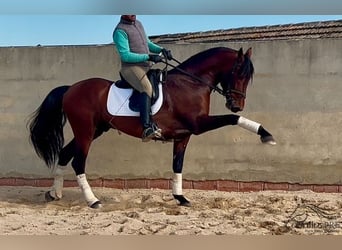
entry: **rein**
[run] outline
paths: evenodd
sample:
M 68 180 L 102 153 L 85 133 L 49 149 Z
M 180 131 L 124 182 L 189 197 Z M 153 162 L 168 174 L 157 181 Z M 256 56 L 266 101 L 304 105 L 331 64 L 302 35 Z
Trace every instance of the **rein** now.
M 171 67 L 188 76 L 206 85 L 215 91 L 216 91 L 221 95 L 224 97 L 226 97 L 226 95 L 222 89 L 216 86 L 211 85 L 201 78 L 186 71 L 179 68 L 178 67 L 171 64 L 167 60 L 163 61 L 164 64 Z M 179 64 L 181 64 L 182 63 L 173 58 L 171 59 L 173 60 Z M 244 94 L 239 92 L 239 91 L 232 90 L 228 90 L 231 92 L 238 92 L 244 95 Z

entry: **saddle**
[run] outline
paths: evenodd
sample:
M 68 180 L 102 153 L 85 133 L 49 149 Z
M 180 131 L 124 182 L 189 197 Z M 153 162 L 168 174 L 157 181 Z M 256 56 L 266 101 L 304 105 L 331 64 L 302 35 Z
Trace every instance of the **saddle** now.
M 163 71 L 159 69 L 152 69 L 148 71 L 147 75 L 152 85 L 152 89 L 151 106 L 155 103 L 159 96 L 159 89 L 158 84 L 162 82 L 164 78 Z M 133 89 L 133 93 L 129 99 L 129 108 L 135 112 L 139 112 L 140 111 L 139 106 L 139 102 L 140 92 L 136 90 L 125 80 L 121 74 L 120 75 L 121 79 L 115 82 L 116 87 L 124 89 Z

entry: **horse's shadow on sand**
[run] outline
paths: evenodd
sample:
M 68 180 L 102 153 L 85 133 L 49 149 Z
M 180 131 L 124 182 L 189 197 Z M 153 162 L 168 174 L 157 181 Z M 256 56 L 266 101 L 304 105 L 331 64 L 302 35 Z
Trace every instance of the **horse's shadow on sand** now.
M 45 198 L 45 194 L 48 188 L 43 188 L 19 187 L 3 187 L 0 193 L 0 207 L 18 207 L 23 206 L 27 208 L 54 209 L 72 210 L 75 209 L 84 209 L 89 210 L 90 208 L 85 206 L 85 202 L 82 198 L 82 194 L 78 188 L 68 188 L 64 190 L 62 199 L 54 201 L 47 202 Z M 101 211 L 106 212 L 122 210 L 146 210 L 150 209 L 165 210 L 180 208 L 171 195 L 151 194 L 145 194 L 141 192 L 134 194 L 122 190 L 112 191 L 112 195 L 102 193 L 100 189 L 96 190 L 96 192 L 99 197 L 103 200 L 104 205 Z

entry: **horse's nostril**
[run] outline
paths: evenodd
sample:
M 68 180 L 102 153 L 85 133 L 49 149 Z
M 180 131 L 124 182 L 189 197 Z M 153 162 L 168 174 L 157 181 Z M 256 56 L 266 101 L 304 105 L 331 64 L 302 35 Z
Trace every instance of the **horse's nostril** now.
M 227 102 L 225 106 L 226 106 L 226 108 L 230 110 L 234 113 L 236 113 L 242 111 L 242 107 L 241 109 L 240 107 L 233 104 L 229 102 Z
M 240 111 L 241 111 L 243 110 L 239 107 L 233 106 L 235 107 L 231 107 L 231 111 L 234 113 L 236 113 Z

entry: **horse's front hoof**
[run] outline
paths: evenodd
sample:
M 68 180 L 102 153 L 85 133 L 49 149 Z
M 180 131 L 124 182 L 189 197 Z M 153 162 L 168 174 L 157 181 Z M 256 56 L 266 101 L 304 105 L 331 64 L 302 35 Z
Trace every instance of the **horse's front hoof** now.
M 191 207 L 191 205 L 190 201 L 189 201 L 182 195 L 173 195 L 176 200 L 180 202 L 179 203 L 180 206 Z
M 188 201 L 184 201 L 186 202 L 180 202 L 179 206 L 190 207 L 191 207 L 191 203 Z
M 50 193 L 50 191 L 47 191 L 45 194 L 45 199 L 47 202 L 51 202 L 56 200 L 57 199 L 53 197 Z
M 96 202 L 90 205 L 90 208 L 97 209 L 102 208 L 102 203 L 100 201 L 96 201 Z
M 260 138 L 262 143 L 264 144 L 275 145 L 277 144 L 273 137 L 274 136 L 264 136 L 266 137 L 262 137 Z

